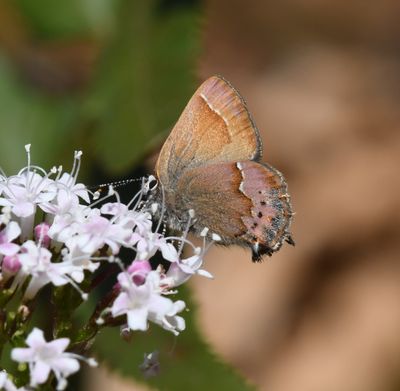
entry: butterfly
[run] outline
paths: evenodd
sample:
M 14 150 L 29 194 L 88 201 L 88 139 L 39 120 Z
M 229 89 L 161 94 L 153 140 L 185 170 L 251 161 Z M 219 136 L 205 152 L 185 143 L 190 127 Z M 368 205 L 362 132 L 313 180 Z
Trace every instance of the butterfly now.
M 289 230 L 293 214 L 285 180 L 280 172 L 271 166 L 260 162 L 262 154 L 262 142 L 256 126 L 247 108 L 245 101 L 230 83 L 220 76 L 211 76 L 200 86 L 189 101 L 176 124 L 163 145 L 156 164 L 155 173 L 159 184 L 156 197 L 164 206 L 167 224 L 174 229 L 183 230 L 189 225 L 194 234 L 217 239 L 221 245 L 238 245 L 251 249 L 253 262 L 260 261 L 265 254 L 270 255 L 281 248 L 283 241 L 295 245 Z

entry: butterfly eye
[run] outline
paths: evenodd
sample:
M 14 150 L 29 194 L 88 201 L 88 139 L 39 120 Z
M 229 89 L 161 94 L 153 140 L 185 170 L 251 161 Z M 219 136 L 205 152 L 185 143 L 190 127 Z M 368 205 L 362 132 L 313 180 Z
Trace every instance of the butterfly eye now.
M 145 183 L 144 182 L 143 188 L 144 194 L 146 194 L 155 190 L 158 186 L 158 180 L 152 175 L 150 175 Z

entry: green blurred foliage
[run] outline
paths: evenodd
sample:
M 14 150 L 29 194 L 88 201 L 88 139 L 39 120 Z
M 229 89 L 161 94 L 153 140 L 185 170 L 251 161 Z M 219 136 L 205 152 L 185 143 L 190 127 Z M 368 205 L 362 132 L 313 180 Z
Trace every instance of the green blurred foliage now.
M 195 2 L 164 0 L 125 1 L 121 0 L 73 0 L 57 2 L 53 0 L 3 0 L 0 5 L 0 132 L 2 139 L 0 146 L 0 165 L 9 176 L 26 164 L 24 145 L 31 142 L 33 163 L 48 168 L 54 165 L 71 163 L 74 149 L 82 149 L 86 156 L 83 166 L 86 173 L 94 172 L 98 168 L 115 175 L 123 175 L 143 160 L 144 156 L 156 148 L 173 125 L 194 89 L 193 71 L 199 47 L 199 9 Z M 103 331 L 95 347 L 108 365 L 125 375 L 144 380 L 138 369 L 144 353 L 157 349 L 161 352 L 162 375 L 148 383 L 160 389 L 173 390 L 193 389 L 244 390 L 252 388 L 212 353 L 196 327 L 193 304 L 188 304 L 191 311 L 184 314 L 188 326 L 186 331 L 176 339 L 169 333 L 153 325 L 148 333 L 135 333 L 131 344 L 122 340 L 117 329 Z M 80 309 L 80 317 L 87 318 L 90 308 L 83 306 L 87 310 L 84 315 Z
M 2 139 L 0 146 L 0 165 L 8 175 L 14 173 L 26 164 L 26 157 L 24 149 L 25 144 L 32 143 L 35 163 L 42 164 L 55 164 L 61 150 L 66 148 L 65 141 L 68 137 L 70 131 L 76 126 L 78 121 L 77 114 L 77 102 L 68 97 L 54 99 L 26 85 L 16 77 L 14 70 L 11 65 L 4 56 L 0 54 L 0 132 Z
M 183 3 L 170 9 L 157 0 L 135 1 L 117 1 L 91 0 L 63 2 L 18 0 L 12 11 L 18 11 L 18 17 L 11 29 L 7 23 L 0 27 L 0 62 L 0 130 L 6 141 L 0 145 L 1 166 L 8 172 L 25 163 L 23 145 L 31 141 L 36 164 L 49 165 L 70 162 L 73 148 L 81 149 L 106 172 L 116 175 L 128 172 L 162 141 L 163 136 L 173 125 L 193 90 L 193 71 L 198 50 L 198 7 L 190 2 Z
M 90 17 L 92 13 L 97 14 L 97 10 L 108 3 L 114 3 L 109 1 L 72 0 L 64 1 L 42 0 L 17 0 L 20 11 L 25 15 L 32 27 L 36 36 L 45 39 L 52 39 L 66 37 L 73 35 L 87 34 L 91 26 Z
M 157 136 L 160 132 L 168 130 L 177 118 L 192 90 L 192 78 L 193 60 L 197 51 L 196 34 L 197 30 L 196 9 L 192 7 L 179 8 L 174 12 L 158 12 L 157 2 L 153 0 L 126 2 L 120 10 L 120 28 L 112 38 L 112 43 L 105 51 L 95 85 L 90 98 L 87 111 L 96 121 L 96 140 L 97 152 L 106 168 L 115 172 L 120 172 L 137 162 L 159 140 Z

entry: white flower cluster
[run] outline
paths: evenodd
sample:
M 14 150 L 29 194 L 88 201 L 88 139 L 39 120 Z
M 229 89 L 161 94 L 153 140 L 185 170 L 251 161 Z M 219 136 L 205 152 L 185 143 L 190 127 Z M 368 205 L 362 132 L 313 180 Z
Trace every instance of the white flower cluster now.
M 14 348 L 11 353 L 12 360 L 22 363 L 28 363 L 30 371 L 30 387 L 35 387 L 46 382 L 52 370 L 57 380 L 57 390 L 63 390 L 67 386 L 67 382 L 66 378 L 80 369 L 79 359 L 85 361 L 91 366 L 97 366 L 97 362 L 92 359 L 86 359 L 82 356 L 64 351 L 70 343 L 69 338 L 61 338 L 48 342 L 46 341 L 42 329 L 34 328 L 25 341 L 29 348 Z M 18 389 L 23 390 L 24 388 Z
M 202 269 L 203 257 L 208 247 L 197 248 L 184 237 L 167 238 L 153 229 L 151 208 L 143 208 L 142 196 L 150 189 L 148 183 L 144 183 L 142 190 L 127 204 L 120 203 L 118 194 L 110 187 L 107 195 L 100 199 L 98 193 L 91 193 L 84 185 L 77 182 L 82 152 L 75 152 L 74 163 L 71 172 L 64 172 L 62 167 L 53 168 L 48 172 L 30 163 L 30 145 L 26 145 L 28 165 L 17 174 L 12 176 L 0 175 L 0 290 L 6 289 L 12 292 L 20 290 L 23 303 L 30 303 L 45 285 L 62 286 L 70 284 L 85 300 L 90 292 L 83 292 L 80 285 L 85 279 L 90 278 L 99 267 L 110 267 L 111 262 L 120 265 L 120 273 L 116 276 L 118 281 L 114 288 L 115 296 L 109 307 L 104 308 L 97 322 L 102 325 L 110 318 L 125 317 L 126 328 L 130 330 L 146 330 L 150 321 L 177 335 L 185 328 L 185 321 L 179 314 L 185 307 L 185 303 L 180 300 L 174 302 L 168 296 L 172 289 L 185 282 L 195 274 L 212 277 L 209 273 Z M 18 362 L 29 362 L 32 388 L 47 381 L 50 371 L 54 372 L 60 389 L 65 388 L 67 376 L 80 368 L 71 354 L 67 357 L 64 351 L 70 341 L 64 338 L 46 343 L 41 329 L 34 329 L 26 340 L 29 348 L 15 347 L 11 357 Z M 132 250 L 132 263 L 125 268 L 117 257 L 122 246 Z M 149 261 L 158 251 L 170 266 L 166 268 L 159 266 L 153 271 Z M 4 373 L 0 373 L 0 383 L 6 389 L 16 389 Z M 181 256 L 184 242 L 191 247 L 193 255 L 186 259 Z M 173 246 L 178 243 L 178 250 Z M 43 361 L 41 357 L 50 358 Z

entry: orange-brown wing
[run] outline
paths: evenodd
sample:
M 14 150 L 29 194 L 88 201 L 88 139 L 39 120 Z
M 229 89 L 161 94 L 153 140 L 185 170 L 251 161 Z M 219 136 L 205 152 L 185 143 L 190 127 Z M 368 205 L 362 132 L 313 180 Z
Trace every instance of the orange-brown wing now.
M 176 213 L 183 216 L 190 209 L 194 210 L 196 219 L 195 228 L 198 234 L 206 226 L 211 232 L 219 234 L 225 244 L 239 244 L 253 248 L 257 255 L 263 248 L 265 253 L 271 253 L 279 249 L 283 241 L 290 237 L 289 229 L 292 212 L 286 184 L 281 174 L 273 168 L 253 161 L 242 161 L 234 163 L 218 163 L 185 171 L 179 180 L 176 193 Z
M 242 221 L 242 217 L 251 215 L 252 201 L 239 191 L 242 179 L 242 176 L 235 163 L 217 163 L 184 171 L 177 184 L 174 207 L 176 216 L 186 216 L 191 208 L 195 213 L 197 230 L 201 232 L 204 228 L 208 228 L 211 233 L 218 233 L 226 242 L 230 239 L 234 239 L 244 234 L 247 230 L 245 223 Z
M 205 163 L 210 164 L 220 162 L 229 162 L 241 160 L 254 160 L 260 157 L 262 147 L 260 137 L 243 99 L 229 83 L 220 77 L 214 76 L 206 80 L 198 89 L 188 103 L 181 116 L 162 147 L 156 166 L 156 173 L 162 184 L 167 187 L 174 186 L 183 170 L 200 166 Z

